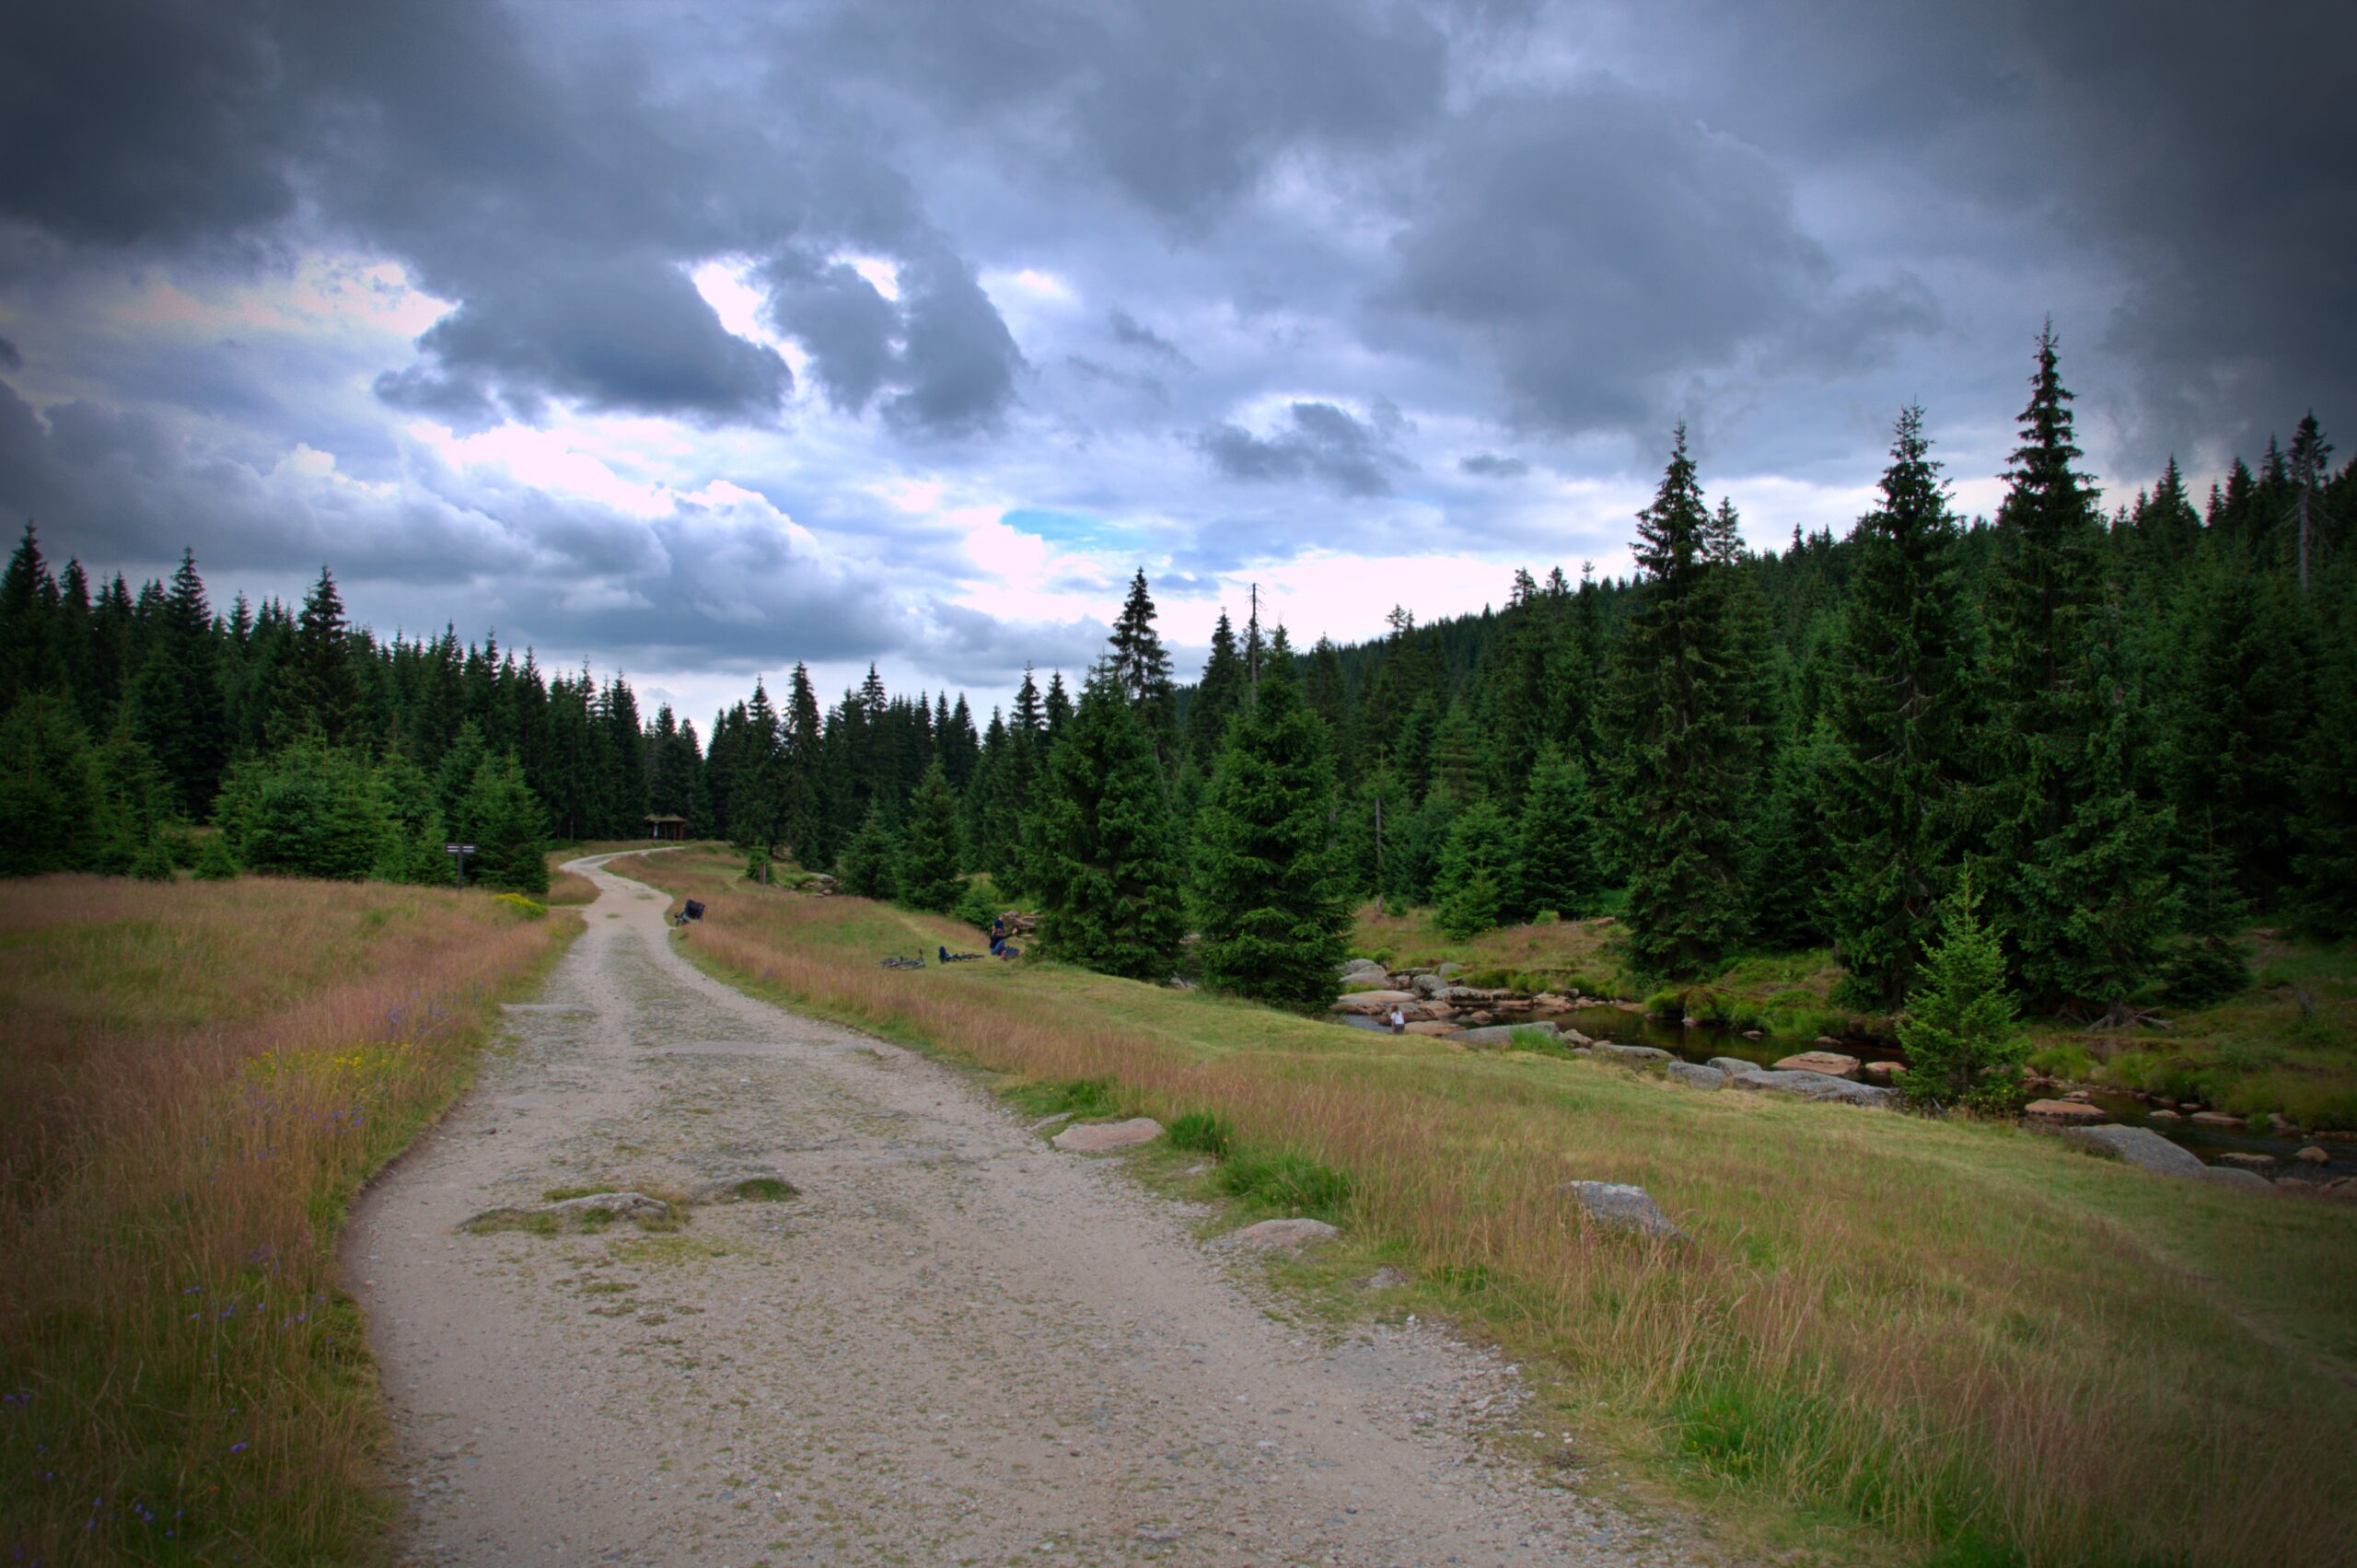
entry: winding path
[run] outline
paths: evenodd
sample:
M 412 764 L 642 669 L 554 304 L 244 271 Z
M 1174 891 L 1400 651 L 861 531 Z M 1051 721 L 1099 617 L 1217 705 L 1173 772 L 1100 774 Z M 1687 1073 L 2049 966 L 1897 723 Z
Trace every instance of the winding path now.
M 1675 1563 L 1694 1560 L 1682 1533 L 1647 1528 L 1504 1458 L 1483 1428 L 1529 1425 L 1512 1371 L 1429 1329 L 1365 1327 L 1341 1336 L 1310 1334 L 1264 1311 L 1265 1290 L 1192 1237 L 1196 1210 L 1150 1195 L 1107 1161 L 1059 1154 L 954 1067 L 749 997 L 697 971 L 671 948 L 662 896 L 606 868 L 607 855 L 573 863 L 599 888 L 584 932 L 532 1005 L 517 1006 L 470 1098 L 368 1191 L 346 1236 L 346 1272 L 366 1310 L 395 1423 L 395 1482 L 410 1498 L 401 1556 L 412 1563 L 805 1564 L 809 1563 Z M 564 1187 L 651 1186 L 700 1194 L 764 1173 L 793 1183 L 792 1200 L 701 1203 L 677 1233 L 470 1234 L 469 1217 Z

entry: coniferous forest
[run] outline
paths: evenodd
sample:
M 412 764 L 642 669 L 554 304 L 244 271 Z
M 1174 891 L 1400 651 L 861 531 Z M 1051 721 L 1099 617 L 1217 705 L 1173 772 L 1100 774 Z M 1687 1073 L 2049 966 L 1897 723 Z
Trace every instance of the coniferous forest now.
M 1923 410 L 1898 412 L 1875 505 L 1843 536 L 1796 533 L 1785 551 L 1747 550 L 1734 506 L 1711 500 L 1682 431 L 1634 533 L 1634 579 L 1516 572 L 1504 609 L 1422 625 L 1403 607 L 1378 642 L 1293 647 L 1283 628 L 1221 621 L 1198 679 L 1180 685 L 1140 571 L 1102 658 L 1073 682 L 1027 676 L 1011 709 L 978 717 L 962 695 L 888 693 L 876 676 L 827 702 L 800 665 L 698 727 L 666 706 L 647 715 L 623 677 L 540 669 L 530 654 L 442 635 L 385 641 L 348 620 L 330 571 L 297 605 L 212 602 L 192 553 L 168 582 L 92 581 L 79 562 L 54 568 L 28 526 L 0 587 L 0 871 L 449 880 L 448 840 L 476 843 L 470 877 L 517 891 L 545 889 L 544 842 L 644 837 L 650 816 L 838 876 L 846 890 L 981 919 L 1011 901 L 1042 909 L 1044 951 L 1107 972 L 1156 980 L 1187 963 L 1210 985 L 1285 1004 L 1323 1000 L 1356 902 L 1432 905 L 1452 935 L 1533 918 L 1617 912 L 1639 970 L 1666 980 L 1705 978 L 1738 952 L 1833 947 L 1855 1008 L 1893 1011 L 1923 976 L 1941 907 L 1968 871 L 2014 983 L 2039 1010 L 2116 1021 L 2241 984 L 2232 936 L 2258 913 L 2334 935 L 2357 927 L 2357 461 L 2339 466 L 2314 416 L 2197 497 L 2172 462 L 2130 494 L 2097 486 L 2077 447 L 2052 333 L 2041 338 L 2003 504 L 1991 519 L 1956 517 Z

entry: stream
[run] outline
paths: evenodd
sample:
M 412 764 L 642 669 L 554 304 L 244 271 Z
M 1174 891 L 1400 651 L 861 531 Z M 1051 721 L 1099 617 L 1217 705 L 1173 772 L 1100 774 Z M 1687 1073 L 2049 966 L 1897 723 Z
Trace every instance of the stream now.
M 2223 1129 L 2196 1125 L 2189 1120 L 2172 1123 L 2151 1121 L 2152 1106 L 2130 1095 L 2094 1087 L 2089 1098 L 2116 1124 L 2150 1128 L 2211 1165 L 2229 1153 L 2266 1154 L 2279 1162 L 2264 1175 L 2297 1175 L 2318 1183 L 2357 1175 L 2357 1143 L 2313 1140 L 2333 1157 L 2328 1164 L 2298 1161 L 2296 1152 L 2310 1142 L 2261 1134 L 2244 1129 Z M 1700 1063 L 1719 1056 L 1734 1057 L 1768 1066 L 1783 1058 L 1813 1048 L 1810 1041 L 1793 1038 L 1750 1040 L 1721 1026 L 1704 1023 L 1691 1027 L 1606 1006 L 1549 1015 L 1550 1020 L 1597 1040 L 1659 1047 L 1684 1060 Z M 1862 1061 L 1904 1060 L 1897 1048 L 1871 1042 L 1844 1041 L 1838 1050 Z M 1353 1027 L 1380 1030 L 1387 1028 L 1380 1018 L 1341 1015 L 1340 1020 Z

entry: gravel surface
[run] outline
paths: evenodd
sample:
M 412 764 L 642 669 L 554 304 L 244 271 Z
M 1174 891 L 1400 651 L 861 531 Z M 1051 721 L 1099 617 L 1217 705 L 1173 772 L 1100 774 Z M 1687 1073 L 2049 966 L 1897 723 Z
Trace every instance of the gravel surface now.
M 540 1002 L 511 1008 L 507 1050 L 486 1056 L 476 1090 L 367 1193 L 346 1237 L 346 1272 L 366 1310 L 395 1423 L 394 1481 L 410 1498 L 401 1560 L 413 1563 L 804 1564 L 808 1563 L 1678 1563 L 1715 1559 L 1684 1527 L 1639 1522 L 1582 1491 L 1582 1471 L 1542 1476 L 1496 1439 L 1531 1425 L 1514 1369 L 1426 1326 L 1314 1333 L 1272 1318 L 1255 1260 L 1207 1251 L 1191 1233 L 1202 1211 L 1149 1194 L 1109 1158 L 1064 1154 L 958 1071 L 897 1047 L 751 999 L 698 972 L 672 949 L 663 898 L 592 859 L 574 863 L 601 892 Z M 667 1233 L 622 1220 L 592 1234 L 466 1229 L 484 1211 L 541 1208 L 553 1190 L 609 1188 L 690 1200 L 688 1224 Z M 792 1184 L 784 1198 L 738 1202 L 736 1184 L 764 1176 Z

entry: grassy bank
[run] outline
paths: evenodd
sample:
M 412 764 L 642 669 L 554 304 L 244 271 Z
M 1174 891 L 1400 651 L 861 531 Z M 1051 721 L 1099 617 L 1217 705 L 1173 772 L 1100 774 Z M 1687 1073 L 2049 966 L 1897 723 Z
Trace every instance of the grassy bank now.
M 1248 1168 L 1336 1172 L 1347 1189 L 1308 1181 L 1301 1190 L 1414 1270 L 1434 1299 L 1551 1377 L 1592 1440 L 1695 1494 L 1748 1499 L 1759 1518 L 1863 1523 L 1950 1562 L 2270 1563 L 2344 1561 L 2357 1531 L 2357 1465 L 2342 1437 L 2357 1415 L 2357 1214 L 2330 1204 L 2164 1181 L 2015 1130 L 1686 1090 L 1584 1060 L 1476 1052 L 1047 966 L 961 965 L 904 973 L 877 968 L 880 954 L 971 944 L 964 928 L 853 899 L 821 900 L 744 888 L 728 859 L 691 854 L 625 867 L 710 906 L 686 939 L 705 963 L 823 1011 L 1045 1086 L 1103 1080 L 1102 1104 L 1163 1117 L 1215 1112 Z M 1690 1250 L 1634 1246 L 1588 1230 L 1555 1191 L 1573 1178 L 1639 1182 L 1697 1239 Z
M 380 1426 L 375 1378 L 356 1313 L 336 1284 L 333 1237 L 357 1187 L 447 1105 L 466 1080 L 496 997 L 536 975 L 579 922 L 483 893 L 277 880 L 162 884 L 57 876 L 0 886 L 0 1551 L 8 1561 L 298 1563 L 368 1562 L 386 1516 L 371 1458 Z

